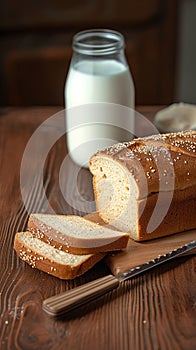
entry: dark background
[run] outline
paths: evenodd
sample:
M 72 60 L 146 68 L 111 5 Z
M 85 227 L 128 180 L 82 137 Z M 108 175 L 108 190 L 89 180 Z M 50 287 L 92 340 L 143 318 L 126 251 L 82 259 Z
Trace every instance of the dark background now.
M 28 105 L 64 105 L 64 85 L 72 51 L 71 46 L 73 34 L 81 30 L 95 28 L 108 28 L 120 31 L 124 34 L 126 42 L 126 56 L 131 69 L 135 84 L 136 92 L 136 104 L 169 104 L 183 97 L 176 85 L 180 86 L 180 79 L 179 68 L 182 63 L 179 59 L 179 54 L 182 50 L 182 3 L 189 1 L 167 0 L 63 0 L 5 0 L 0 3 L 0 106 L 11 105 L 11 106 Z

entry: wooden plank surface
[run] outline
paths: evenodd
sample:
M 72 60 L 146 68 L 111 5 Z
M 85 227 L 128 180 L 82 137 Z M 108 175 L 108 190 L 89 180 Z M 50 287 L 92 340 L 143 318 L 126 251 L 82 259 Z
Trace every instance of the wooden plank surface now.
M 64 169 L 64 181 L 59 186 L 59 173 L 62 168 L 62 163 L 67 153 L 64 135 L 60 137 L 48 154 L 45 163 L 43 179 L 35 171 L 33 179 L 29 176 L 26 180 L 27 199 L 25 208 L 21 194 L 20 178 L 21 162 L 25 148 L 35 129 L 47 118 L 59 111 L 59 108 L 32 108 L 10 109 L 0 109 L 0 315 L 0 350 L 23 349 L 27 350 L 36 349 L 58 350 L 63 349 L 73 350 L 94 349 L 110 350 L 171 349 L 192 350 L 196 348 L 195 327 L 195 301 L 196 297 L 195 274 L 195 257 L 191 256 L 177 259 L 173 262 L 157 268 L 141 276 L 122 283 L 118 289 L 83 307 L 73 314 L 61 319 L 54 319 L 43 312 L 41 306 L 43 299 L 108 274 L 109 270 L 103 262 L 98 263 L 95 267 L 84 275 L 72 281 L 62 281 L 30 267 L 20 260 L 16 255 L 13 249 L 13 240 L 16 232 L 25 229 L 28 216 L 28 210 L 37 211 L 46 211 L 48 207 L 59 213 L 85 214 L 89 210 L 94 211 L 93 193 L 91 182 L 91 176 L 86 169 L 79 170 L 67 157 Z M 150 118 L 159 107 L 143 107 L 139 110 Z M 27 175 L 36 168 L 33 155 L 29 155 Z M 78 171 L 77 182 L 73 174 Z M 69 195 L 65 192 L 69 186 Z M 40 154 L 37 153 L 37 162 Z
M 45 3 L 37 0 L 29 2 L 22 0 L 18 0 L 17 4 L 12 0 L 0 1 L 0 30 L 1 34 L 0 49 L 1 56 L 0 63 L 0 105 L 24 106 L 41 105 L 64 105 L 64 85 L 68 70 L 72 53 L 72 41 L 74 34 L 82 30 L 97 28 L 109 28 L 117 30 L 124 35 L 126 44 L 126 56 L 135 82 L 136 104 L 169 104 L 174 100 L 175 66 L 177 55 L 176 44 L 178 40 L 178 22 L 180 1 L 174 0 L 125 0 L 121 1 L 117 0 L 86 0 L 81 2 L 70 0 L 47 1 L 47 8 Z
M 168 253 L 181 247 L 191 242 L 195 241 L 196 237 L 196 229 L 195 229 L 184 232 L 179 232 L 175 234 L 157 239 L 146 241 L 134 241 L 133 239 L 129 239 L 129 242 L 126 249 L 122 251 L 114 253 L 108 254 L 104 260 L 108 266 L 111 271 L 113 275 L 117 276 L 121 274 L 153 260 Z M 87 215 L 85 218 L 89 220 L 100 224 L 104 226 L 106 225 L 104 221 L 100 218 L 97 212 L 95 212 Z M 195 248 L 182 255 L 194 255 L 196 252 L 196 248 Z

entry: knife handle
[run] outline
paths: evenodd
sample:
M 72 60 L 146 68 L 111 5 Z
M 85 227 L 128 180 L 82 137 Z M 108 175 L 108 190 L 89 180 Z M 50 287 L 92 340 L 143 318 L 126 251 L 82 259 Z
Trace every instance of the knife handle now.
M 56 316 L 62 315 L 70 311 L 99 297 L 100 296 L 105 294 L 111 290 L 117 288 L 119 285 L 119 280 L 112 275 L 107 275 L 96 280 L 92 281 L 80 286 L 60 294 L 56 295 L 44 300 L 42 306 L 43 310 L 47 312 L 47 313 L 51 315 Z

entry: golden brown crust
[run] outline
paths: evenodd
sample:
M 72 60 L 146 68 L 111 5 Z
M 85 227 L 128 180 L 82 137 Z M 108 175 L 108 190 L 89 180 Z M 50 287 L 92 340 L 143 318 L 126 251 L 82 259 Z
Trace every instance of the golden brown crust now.
M 139 237 L 134 237 L 135 240 L 140 241 L 148 240 L 165 236 L 185 231 L 194 229 L 196 226 L 196 199 L 195 195 L 196 191 L 196 185 L 192 187 L 182 190 L 174 191 L 170 207 L 165 216 L 158 227 L 156 227 L 156 217 L 157 216 L 153 215 L 153 220 L 155 220 L 151 222 L 151 227 L 155 226 L 157 229 L 148 232 L 149 228 L 148 224 L 149 224 L 152 215 L 158 198 L 158 194 L 154 194 L 147 198 L 147 202 L 145 204 L 145 209 L 142 214 L 139 220 Z M 167 201 L 169 194 L 166 192 L 161 194 L 161 201 L 159 198 L 160 211 Z M 140 206 L 141 208 L 143 204 L 141 200 L 138 204 L 138 211 L 140 211 Z
M 161 187 L 161 191 L 177 190 L 191 186 L 196 183 L 196 131 L 188 131 L 186 132 L 154 135 L 154 136 L 137 139 L 127 142 L 118 144 L 96 153 L 90 160 L 90 169 L 94 157 L 101 156 L 110 158 L 119 163 L 132 174 L 138 184 L 139 194 L 138 199 L 146 198 L 149 194 L 159 192 Z M 146 190 L 146 183 L 147 185 L 147 193 Z
M 35 268 L 61 279 L 73 279 L 83 274 L 92 267 L 106 255 L 103 253 L 97 254 L 87 255 L 86 259 L 84 259 L 83 263 L 74 266 L 67 264 L 61 264 L 51 259 L 49 259 L 45 256 L 39 253 L 39 251 L 35 251 L 31 246 L 24 243 L 20 238 L 20 234 L 26 234 L 31 235 L 31 232 L 20 232 L 16 233 L 14 243 L 14 248 L 16 252 L 21 259 L 26 262 L 33 268 Z
M 52 246 L 60 250 L 73 254 L 83 255 L 84 254 L 96 254 L 102 252 L 114 251 L 121 250 L 125 249 L 128 243 L 129 239 L 129 234 L 119 233 L 119 238 L 113 237 L 106 238 L 96 240 L 96 234 L 93 239 L 91 247 L 88 243 L 88 246 L 81 246 L 81 242 L 80 239 L 72 239 L 71 235 L 67 235 L 56 230 L 51 227 L 49 227 L 36 217 L 34 215 L 30 215 L 28 222 L 28 228 L 33 235 L 39 239 Z
M 147 240 L 173 234 L 179 232 L 196 228 L 196 131 L 188 131 L 184 132 L 150 136 L 115 145 L 106 149 L 96 153 L 90 160 L 90 168 L 93 174 L 93 160 L 106 158 L 112 160 L 118 164 L 131 174 L 137 184 L 138 190 L 138 195 L 136 201 L 136 205 L 138 205 L 138 222 L 139 232 L 137 236 L 130 231 L 131 237 L 136 240 Z M 168 206 L 168 210 L 164 215 L 158 227 L 154 224 L 155 229 L 148 232 L 149 228 L 149 221 L 152 229 L 154 223 L 150 221 L 157 202 L 159 202 L 160 214 L 164 207 Z M 104 217 L 99 209 L 97 187 L 96 170 L 93 181 L 96 205 L 100 216 Z M 141 216 L 141 208 L 144 209 Z M 152 220 L 156 221 L 156 215 Z M 131 218 L 126 219 L 131 221 Z

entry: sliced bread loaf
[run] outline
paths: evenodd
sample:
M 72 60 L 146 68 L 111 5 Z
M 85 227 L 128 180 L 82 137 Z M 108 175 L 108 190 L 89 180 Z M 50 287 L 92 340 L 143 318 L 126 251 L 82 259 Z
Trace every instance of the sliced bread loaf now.
M 130 232 L 131 238 L 139 241 L 152 239 L 196 228 L 196 131 L 187 131 L 183 132 L 157 135 L 136 139 L 129 142 L 120 143 L 98 152 L 92 156 L 89 163 L 89 167 L 93 177 L 93 182 L 96 204 L 96 208 L 102 220 L 122 231 Z
M 94 264 L 101 260 L 105 255 L 104 253 L 85 255 L 76 255 L 70 254 L 55 248 L 48 244 L 35 237 L 32 233 L 28 232 L 19 232 L 15 234 L 14 246 L 15 250 L 18 255 L 21 259 L 29 264 L 32 268 L 36 268 L 61 279 L 73 279 L 76 277 L 81 275 L 94 266 Z
M 82 217 L 71 215 L 60 215 L 42 214 L 36 213 L 38 214 L 31 214 L 28 223 L 28 228 L 34 236 L 60 250 L 74 254 L 88 254 L 126 249 L 129 239 L 129 234 L 112 229 L 111 228 L 102 226 L 97 223 L 89 221 Z

